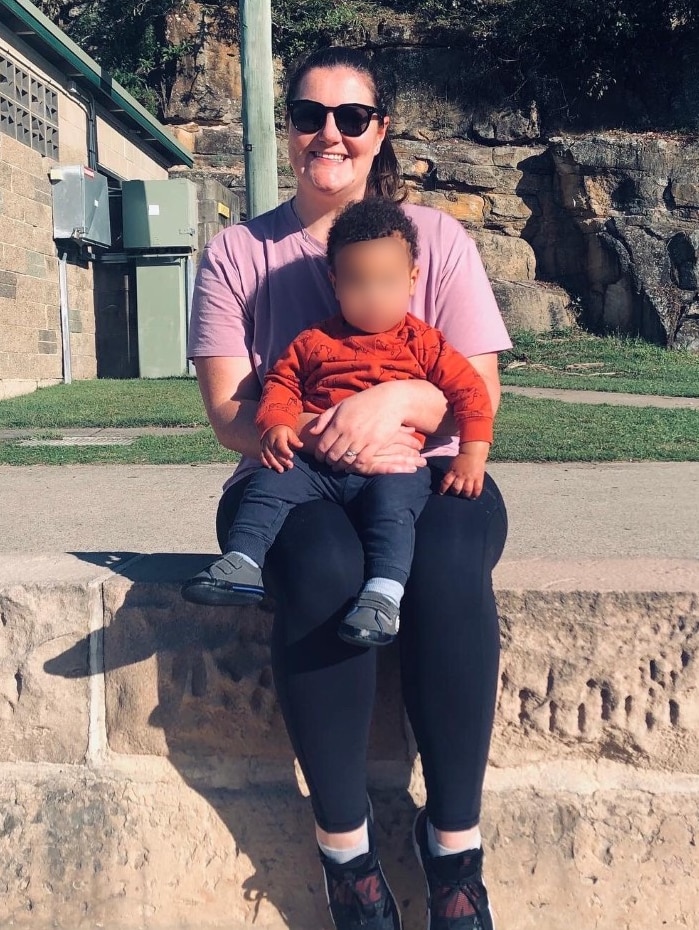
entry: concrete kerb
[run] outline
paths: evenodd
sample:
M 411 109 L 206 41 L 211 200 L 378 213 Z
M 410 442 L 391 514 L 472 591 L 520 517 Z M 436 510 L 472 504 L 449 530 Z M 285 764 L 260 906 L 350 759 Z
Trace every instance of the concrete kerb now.
M 142 930 L 255 926 L 304 930 L 328 927 L 310 835 L 308 807 L 296 788 L 291 757 L 268 686 L 266 645 L 270 617 L 256 612 L 238 618 L 233 646 L 222 641 L 220 623 L 180 610 L 177 579 L 200 565 L 201 558 L 120 554 L 107 570 L 97 554 L 88 569 L 80 558 L 5 558 L 0 575 L 0 604 L 18 603 L 22 587 L 34 592 L 61 577 L 69 594 L 84 580 L 90 593 L 86 622 L 90 686 L 89 734 L 83 763 L 18 760 L 0 765 L 3 803 L 0 834 L 3 926 Z M 503 930 L 558 930 L 589 913 L 589 927 L 643 930 L 662 924 L 691 927 L 696 911 L 699 757 L 695 736 L 699 717 L 699 563 L 692 560 L 559 562 L 537 559 L 501 565 L 496 580 L 503 625 L 503 663 L 492 764 L 487 779 L 484 824 L 491 886 Z M 419 880 L 408 851 L 409 819 L 425 795 L 420 772 L 406 741 L 387 738 L 401 709 L 390 702 L 388 689 L 380 694 L 372 766 L 379 839 L 405 913 L 407 930 L 423 927 Z M 75 673 L 77 654 L 39 612 L 48 599 L 31 601 L 54 654 L 70 654 L 63 672 Z M 388 657 L 379 677 L 394 687 L 395 662 Z M 36 671 L 26 678 L 24 700 L 41 687 Z M 208 642 L 194 636 L 193 621 L 208 624 Z M 70 707 L 61 700 L 62 677 L 54 675 L 54 703 Z M 4 609 L 4 634 L 13 627 L 13 611 Z M 580 731 L 579 705 L 586 705 L 585 732 Z M 184 639 L 184 650 L 169 633 L 175 627 Z M 679 717 L 664 712 L 675 699 Z M 18 716 L 9 719 L 9 739 Z

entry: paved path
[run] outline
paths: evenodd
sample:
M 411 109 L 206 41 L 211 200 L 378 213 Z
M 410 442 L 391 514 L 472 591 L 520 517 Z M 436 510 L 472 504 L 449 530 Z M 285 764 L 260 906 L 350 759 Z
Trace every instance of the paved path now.
M 686 408 L 699 410 L 699 398 L 597 391 L 587 390 L 574 390 L 530 387 L 502 386 L 503 393 L 510 393 L 537 399 L 546 399 L 574 403 L 601 405 L 668 408 Z
M 0 466 L 0 550 L 19 552 L 173 552 L 210 553 L 218 551 L 213 527 L 221 486 L 232 471 L 231 466 L 219 465 L 158 465 Z M 526 559 L 699 558 L 699 463 L 652 463 L 492 464 L 489 469 L 503 491 L 510 517 L 510 533 L 504 560 Z

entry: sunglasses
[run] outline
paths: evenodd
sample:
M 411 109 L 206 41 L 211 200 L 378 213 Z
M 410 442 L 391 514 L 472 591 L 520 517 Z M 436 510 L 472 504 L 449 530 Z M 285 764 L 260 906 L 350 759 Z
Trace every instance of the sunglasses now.
M 375 117 L 383 120 L 383 114 L 376 108 L 356 103 L 342 104 L 336 107 L 328 107 L 316 101 L 302 99 L 291 101 L 288 106 L 288 112 L 292 124 L 297 131 L 303 133 L 315 133 L 322 129 L 326 124 L 328 113 L 332 113 L 338 130 L 343 135 L 350 137 L 358 137 L 365 133 L 371 121 Z

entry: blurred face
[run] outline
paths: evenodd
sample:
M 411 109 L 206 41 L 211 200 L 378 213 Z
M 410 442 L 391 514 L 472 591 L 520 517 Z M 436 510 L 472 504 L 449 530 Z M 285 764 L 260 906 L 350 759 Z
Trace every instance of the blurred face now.
M 290 121 L 288 127 L 289 136 L 288 145 L 290 163 L 298 181 L 298 195 L 335 199 L 341 205 L 350 200 L 363 199 L 368 176 L 374 158 L 379 150 L 388 126 L 388 117 L 382 121 L 378 116 L 371 119 L 365 132 L 358 136 L 343 135 L 336 126 L 334 113 L 328 113 L 323 126 L 315 132 L 299 132 Z M 350 68 L 337 67 L 333 68 L 315 68 L 308 72 L 294 95 L 294 99 L 315 101 L 329 107 L 356 102 L 373 108 L 376 103 L 371 83 L 365 75 Z
M 413 265 L 408 245 L 402 237 L 395 236 L 345 245 L 336 255 L 334 268 L 330 275 L 343 316 L 348 323 L 357 329 L 367 333 L 380 333 L 388 330 L 400 322 L 409 309 L 410 297 L 414 294 L 418 273 L 417 266 Z

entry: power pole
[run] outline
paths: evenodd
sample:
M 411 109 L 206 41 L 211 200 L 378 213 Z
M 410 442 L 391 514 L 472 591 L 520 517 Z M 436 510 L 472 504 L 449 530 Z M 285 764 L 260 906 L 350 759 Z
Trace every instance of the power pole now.
M 276 207 L 278 202 L 277 150 L 274 117 L 274 84 L 271 35 L 271 0 L 239 0 L 239 10 L 243 100 L 242 113 L 244 134 L 247 216 L 251 218 Z

